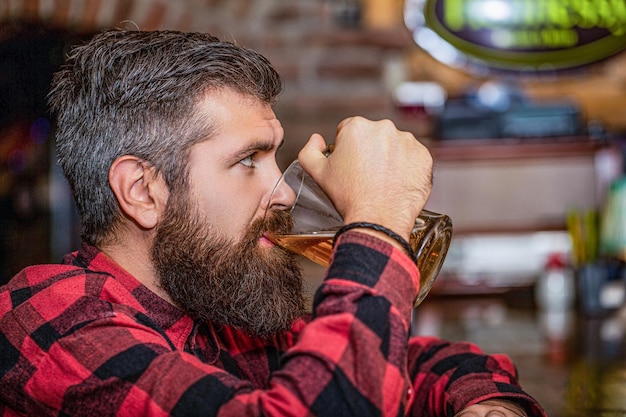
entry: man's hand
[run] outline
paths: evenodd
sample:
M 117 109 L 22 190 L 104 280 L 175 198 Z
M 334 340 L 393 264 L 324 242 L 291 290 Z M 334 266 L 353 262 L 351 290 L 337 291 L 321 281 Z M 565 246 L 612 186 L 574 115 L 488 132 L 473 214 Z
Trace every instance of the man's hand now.
M 370 222 L 379 224 L 393 230 L 407 240 L 416 218 L 426 203 L 432 187 L 432 158 L 428 150 L 411 133 L 398 130 L 390 120 L 371 121 L 361 117 L 353 117 L 344 120 L 339 124 L 333 153 L 327 158 L 322 154 L 327 144 L 320 135 L 314 134 L 299 154 L 300 164 L 328 195 L 343 218 L 345 223 L 357 222 Z

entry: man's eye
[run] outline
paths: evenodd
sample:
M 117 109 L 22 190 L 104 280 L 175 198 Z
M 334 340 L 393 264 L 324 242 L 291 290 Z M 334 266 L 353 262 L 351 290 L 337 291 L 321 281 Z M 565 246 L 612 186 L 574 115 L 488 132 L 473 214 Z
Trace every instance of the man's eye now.
M 239 161 L 239 163 L 249 168 L 253 168 L 254 167 L 254 163 L 253 156 L 251 155 Z

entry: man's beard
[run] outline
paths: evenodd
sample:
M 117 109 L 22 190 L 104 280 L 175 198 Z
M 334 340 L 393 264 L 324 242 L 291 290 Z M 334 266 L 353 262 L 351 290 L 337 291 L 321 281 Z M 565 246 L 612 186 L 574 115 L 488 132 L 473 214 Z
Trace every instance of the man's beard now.
M 269 212 L 266 218 L 253 222 L 242 239 L 234 243 L 202 219 L 198 209 L 191 204 L 188 196 L 170 196 L 168 207 L 162 222 L 157 230 L 152 250 L 152 260 L 160 279 L 160 286 L 171 296 L 175 303 L 192 317 L 222 325 L 229 325 L 261 337 L 268 337 L 290 328 L 295 319 L 306 312 L 302 275 L 295 256 L 277 247 L 259 247 L 258 242 L 264 232 L 279 233 L 287 232 L 291 226 L 291 219 L 288 213 L 276 210 Z

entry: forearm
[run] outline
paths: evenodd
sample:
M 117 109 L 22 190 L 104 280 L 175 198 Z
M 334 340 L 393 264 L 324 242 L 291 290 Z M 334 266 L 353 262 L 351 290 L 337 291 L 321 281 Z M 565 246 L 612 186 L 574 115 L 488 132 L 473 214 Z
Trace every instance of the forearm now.
M 318 368 L 318 377 L 311 381 L 305 378 L 289 380 L 298 386 L 295 390 L 316 397 L 312 410 L 316 416 L 322 409 L 315 408 L 320 404 L 332 405 L 327 415 L 341 415 L 342 407 L 352 415 L 397 415 L 404 407 L 407 397 L 408 381 L 406 377 L 407 343 L 409 333 L 412 295 L 417 291 L 418 274 L 414 264 L 401 250 L 395 249 L 377 239 L 365 236 L 359 233 L 346 233 L 341 240 L 328 273 L 316 296 L 314 307 L 314 320 L 304 329 L 296 346 L 287 352 L 285 371 L 297 369 L 301 372 Z
M 476 345 L 469 343 L 453 343 L 430 337 L 416 337 L 409 342 L 409 371 L 413 386 L 413 396 L 410 400 L 410 416 L 434 416 L 439 417 L 455 415 L 470 405 L 493 399 L 502 399 L 519 404 L 527 416 L 545 417 L 544 412 L 539 404 L 529 395 L 523 391 L 518 382 L 516 367 L 506 355 L 485 355 Z M 429 414 L 425 414 L 425 410 L 429 410 Z

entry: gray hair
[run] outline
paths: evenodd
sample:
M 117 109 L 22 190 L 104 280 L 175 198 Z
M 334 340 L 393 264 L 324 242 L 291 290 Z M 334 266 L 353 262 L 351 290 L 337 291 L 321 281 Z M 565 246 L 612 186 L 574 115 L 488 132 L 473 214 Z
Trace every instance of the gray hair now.
M 81 237 L 87 243 L 98 245 L 111 238 L 122 213 L 108 182 L 108 172 L 112 163 L 121 155 L 135 155 L 155 167 L 163 176 L 169 188 L 186 184 L 188 151 L 191 146 L 209 138 L 215 126 L 197 114 L 196 103 L 211 90 L 230 88 L 273 105 L 282 90 L 282 80 L 268 60 L 256 52 L 207 34 L 170 31 L 134 31 L 112 30 L 96 35 L 90 42 L 72 49 L 64 66 L 55 74 L 48 99 L 51 110 L 57 117 L 56 137 L 58 161 L 72 189 L 82 223 Z

